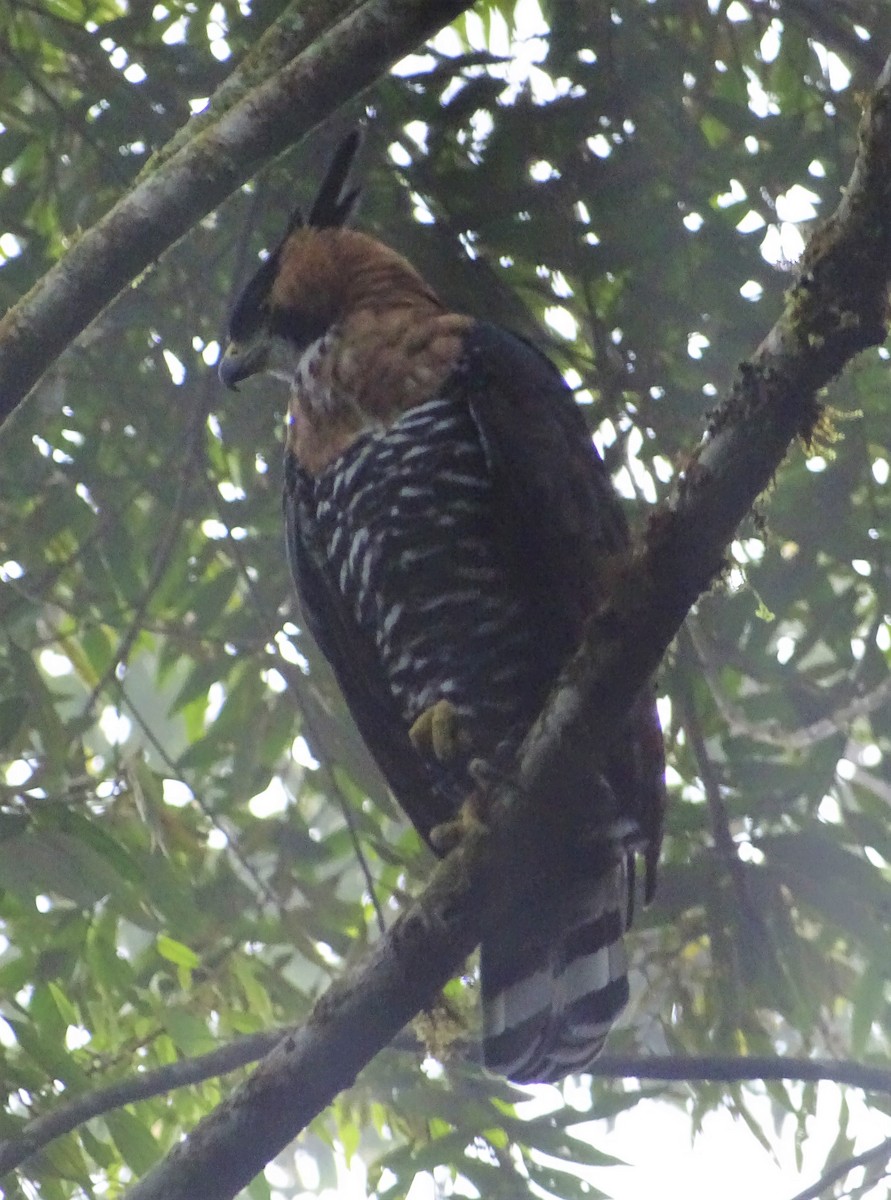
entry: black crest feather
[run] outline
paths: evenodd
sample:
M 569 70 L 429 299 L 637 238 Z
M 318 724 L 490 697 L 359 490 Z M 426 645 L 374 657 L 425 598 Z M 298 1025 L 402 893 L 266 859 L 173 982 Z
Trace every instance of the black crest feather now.
M 244 287 L 235 304 L 230 318 L 229 331 L 230 339 L 247 338 L 265 319 L 264 306 L 279 267 L 280 256 L 289 236 L 300 227 L 330 228 L 343 226 L 351 215 L 360 191 L 358 187 L 341 195 L 361 141 L 360 131 L 354 129 L 341 142 L 335 152 L 312 206 L 308 220 L 304 221 L 300 207 L 294 211 L 278 244 Z
M 312 206 L 307 223 L 311 228 L 342 227 L 350 217 L 359 193 L 359 187 L 341 195 L 361 141 L 359 130 L 353 130 L 342 140 L 335 153 Z

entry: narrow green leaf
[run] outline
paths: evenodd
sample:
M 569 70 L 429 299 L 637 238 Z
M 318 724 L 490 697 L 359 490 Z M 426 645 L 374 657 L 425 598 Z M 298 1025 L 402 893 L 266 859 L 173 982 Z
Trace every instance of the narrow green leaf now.
M 118 1109 L 106 1114 L 104 1118 L 114 1141 L 128 1165 L 138 1176 L 146 1173 L 160 1157 L 160 1148 L 143 1122 L 125 1109 Z
M 159 933 L 156 939 L 156 945 L 159 953 L 167 960 L 179 966 L 194 969 L 200 965 L 200 959 L 189 947 L 165 934 Z

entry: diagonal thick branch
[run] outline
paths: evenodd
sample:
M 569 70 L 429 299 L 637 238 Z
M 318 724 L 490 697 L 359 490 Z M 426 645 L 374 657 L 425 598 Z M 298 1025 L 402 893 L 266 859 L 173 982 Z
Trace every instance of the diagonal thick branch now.
M 61 352 L 98 316 L 108 303 L 202 218 L 271 159 L 308 132 L 335 109 L 370 86 L 396 62 L 466 9 L 471 0 L 367 0 L 280 68 L 143 179 L 71 247 L 69 251 L 0 322 L 0 423 L 9 417 Z
M 891 58 L 862 118 L 857 163 L 840 207 L 811 242 L 781 318 L 749 361 L 741 365 L 728 397 L 713 414 L 704 440 L 690 460 L 673 500 L 653 518 L 638 549 L 624 566 L 611 599 L 592 618 L 584 646 L 568 667 L 520 751 L 516 787 L 498 786 L 490 828 L 477 827 L 435 872 L 427 889 L 358 967 L 329 990 L 301 1029 L 286 1035 L 249 1078 L 162 1163 L 128 1193 L 131 1200 L 221 1200 L 232 1197 L 342 1090 L 454 974 L 490 924 L 496 923 L 546 857 L 549 782 L 578 754 L 608 749 L 637 693 L 655 669 L 693 602 L 720 572 L 726 545 L 796 438 L 811 437 L 821 414 L 817 393 L 858 353 L 885 340 L 888 280 L 891 275 Z

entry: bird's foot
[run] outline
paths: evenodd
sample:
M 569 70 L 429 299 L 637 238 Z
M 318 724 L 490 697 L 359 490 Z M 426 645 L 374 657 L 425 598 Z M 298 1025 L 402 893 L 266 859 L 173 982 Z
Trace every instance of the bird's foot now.
M 446 699 L 440 699 L 420 714 L 409 729 L 409 737 L 416 750 L 422 755 L 433 756 L 442 763 L 449 763 L 468 747 L 469 736 L 461 726 L 459 714 L 454 705 Z
M 455 819 L 436 825 L 430 832 L 430 842 L 438 854 L 445 855 L 457 847 L 471 831 L 485 829 L 487 824 L 485 818 L 485 806 L 479 793 L 474 792 L 461 806 Z
M 467 764 L 467 771 L 483 797 L 495 789 L 499 785 L 507 784 L 517 788 L 517 784 L 513 773 L 501 769 L 492 761 L 480 758 L 474 758 Z

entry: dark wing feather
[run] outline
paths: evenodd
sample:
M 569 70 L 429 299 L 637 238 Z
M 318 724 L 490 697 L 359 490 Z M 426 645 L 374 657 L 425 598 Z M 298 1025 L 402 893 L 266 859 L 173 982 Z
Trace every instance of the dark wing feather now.
M 488 458 L 493 484 L 497 536 L 518 590 L 527 596 L 537 628 L 536 646 L 542 680 L 548 688 L 581 641 L 586 620 L 610 587 L 610 560 L 628 550 L 629 534 L 624 512 L 573 395 L 551 362 L 531 345 L 499 328 L 479 321 L 466 338 L 461 380 Z M 664 749 L 652 688 L 646 688 L 630 712 L 625 735 L 603 770 L 625 814 L 637 819 L 647 845 L 647 897 L 652 894 L 665 800 Z
M 499 328 L 479 322 L 467 336 L 464 372 L 466 393 L 487 457 L 493 481 L 497 534 L 518 589 L 526 593 L 548 642 L 545 652 L 553 675 L 579 645 L 585 621 L 603 588 L 603 570 L 608 557 L 627 549 L 629 538 L 625 516 L 572 393 L 551 362 L 527 342 Z
M 454 817 L 452 806 L 432 790 L 424 766 L 413 746 L 382 673 L 374 648 L 353 618 L 325 568 L 324 555 L 314 543 L 311 528 L 301 518 L 298 471 L 293 459 L 286 460 L 284 507 L 288 556 L 304 622 L 333 670 L 357 728 L 402 809 L 428 844 L 430 830 Z

